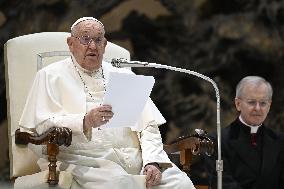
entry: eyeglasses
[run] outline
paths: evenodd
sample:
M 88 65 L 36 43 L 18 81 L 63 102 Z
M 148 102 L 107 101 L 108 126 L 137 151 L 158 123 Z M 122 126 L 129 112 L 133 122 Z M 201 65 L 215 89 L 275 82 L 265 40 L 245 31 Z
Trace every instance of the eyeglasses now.
M 251 107 L 256 107 L 257 105 L 258 103 L 260 107 L 263 108 L 267 107 L 270 103 L 270 101 L 268 100 L 261 100 L 259 101 L 251 99 L 246 99 L 248 100 L 244 100 L 246 104 L 250 106 Z
M 95 37 L 93 38 L 89 36 L 82 36 L 80 37 L 72 36 L 78 39 L 82 45 L 88 45 L 93 41 L 97 46 L 101 46 L 102 45 L 104 41 L 104 37 Z

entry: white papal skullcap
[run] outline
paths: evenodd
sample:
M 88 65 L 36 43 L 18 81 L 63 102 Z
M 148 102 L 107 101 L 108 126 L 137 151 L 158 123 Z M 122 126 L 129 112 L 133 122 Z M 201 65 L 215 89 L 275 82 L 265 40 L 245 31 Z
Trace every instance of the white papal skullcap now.
M 71 27 L 71 32 L 75 26 L 81 22 L 87 20 L 93 20 L 100 24 L 104 29 L 104 25 L 101 23 L 103 22 L 101 22 L 97 19 L 93 17 L 83 17 L 81 18 L 80 18 L 73 23 Z

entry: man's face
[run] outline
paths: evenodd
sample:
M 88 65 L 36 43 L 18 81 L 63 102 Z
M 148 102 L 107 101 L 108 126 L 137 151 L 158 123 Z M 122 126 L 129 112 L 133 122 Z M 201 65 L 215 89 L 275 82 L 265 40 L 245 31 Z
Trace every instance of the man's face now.
M 263 84 L 259 85 L 248 85 L 244 86 L 242 94 L 242 97 L 238 98 L 235 99 L 235 103 L 236 107 L 245 123 L 250 124 L 248 125 L 256 126 L 262 124 L 266 118 L 270 108 L 271 102 L 269 98 L 268 88 L 266 84 Z
M 73 55 L 78 63 L 79 64 L 84 68 L 91 71 L 96 70 L 100 68 L 102 63 L 103 55 L 105 51 L 105 47 L 107 43 L 107 41 L 104 36 L 104 28 L 97 22 L 93 20 L 86 20 L 81 22 L 75 26 L 75 31 L 72 36 L 67 39 L 67 42 L 70 50 Z

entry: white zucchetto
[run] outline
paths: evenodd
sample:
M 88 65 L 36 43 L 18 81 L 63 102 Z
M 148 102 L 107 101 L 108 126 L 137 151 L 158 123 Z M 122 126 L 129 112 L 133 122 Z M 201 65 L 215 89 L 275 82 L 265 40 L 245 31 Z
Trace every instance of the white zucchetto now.
M 80 18 L 73 23 L 71 27 L 71 32 L 75 26 L 81 22 L 87 20 L 93 20 L 100 24 L 104 29 L 104 25 L 101 23 L 103 22 L 101 22 L 97 19 L 93 17 L 82 17 Z

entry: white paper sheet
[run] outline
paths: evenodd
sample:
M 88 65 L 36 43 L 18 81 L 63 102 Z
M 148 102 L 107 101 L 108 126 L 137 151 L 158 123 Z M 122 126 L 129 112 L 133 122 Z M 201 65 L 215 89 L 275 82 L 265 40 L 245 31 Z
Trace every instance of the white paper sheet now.
M 154 77 L 150 76 L 137 75 L 125 73 L 111 72 L 109 78 L 106 89 L 106 93 L 102 104 L 111 105 L 114 116 L 102 127 L 131 127 L 135 125 L 139 118 L 149 97 L 153 87 L 155 81 Z

